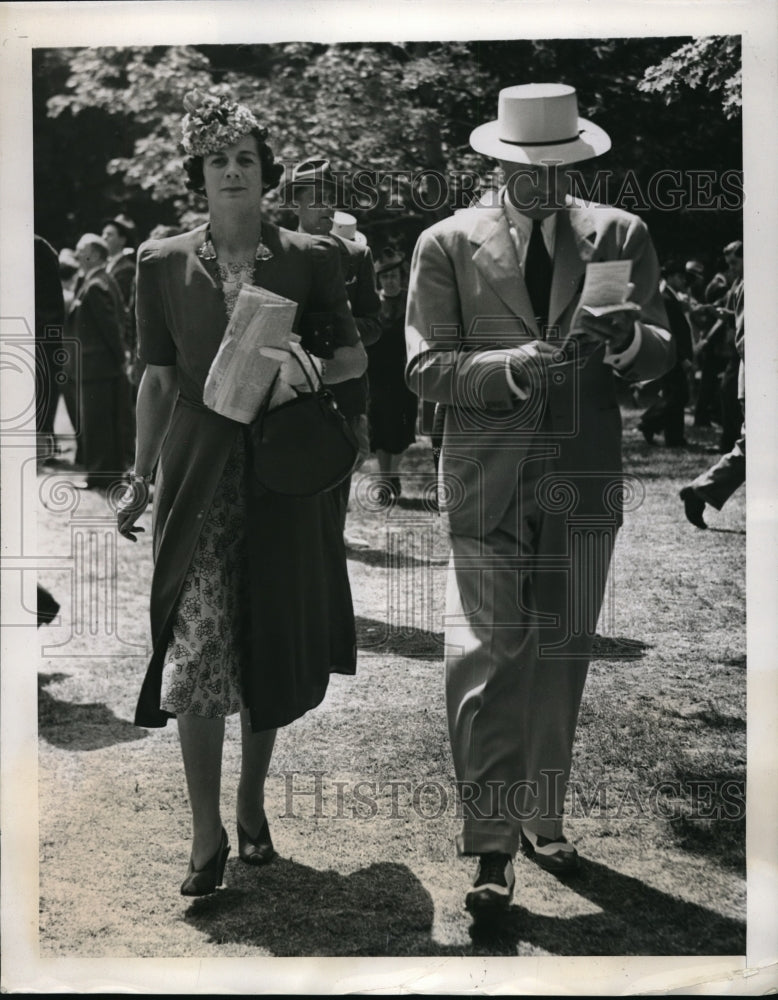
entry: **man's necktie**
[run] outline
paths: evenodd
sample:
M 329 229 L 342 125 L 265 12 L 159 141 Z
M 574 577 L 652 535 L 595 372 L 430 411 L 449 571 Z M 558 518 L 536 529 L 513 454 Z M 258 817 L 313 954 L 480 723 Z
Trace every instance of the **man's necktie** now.
M 553 266 L 545 246 L 541 226 L 541 220 L 533 220 L 532 232 L 525 261 L 524 277 L 536 320 L 541 329 L 542 335 L 545 336 L 544 328 L 548 321 L 549 304 L 553 270 Z

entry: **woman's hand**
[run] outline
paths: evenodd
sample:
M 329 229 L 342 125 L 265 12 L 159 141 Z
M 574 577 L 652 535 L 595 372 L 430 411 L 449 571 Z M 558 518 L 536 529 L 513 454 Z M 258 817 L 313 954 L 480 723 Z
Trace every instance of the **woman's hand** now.
M 259 351 L 265 356 L 281 362 L 279 369 L 279 381 L 291 389 L 302 392 L 317 388 L 324 366 L 322 360 L 314 356 L 308 355 L 300 345 L 300 339 L 297 335 L 291 334 L 288 348 L 262 347 Z
M 119 502 L 117 509 L 117 525 L 119 533 L 133 542 L 137 541 L 136 533 L 146 531 L 143 527 L 138 526 L 136 522 L 147 509 L 150 498 L 150 488 L 148 483 L 141 478 L 131 480 L 128 484 L 126 492 Z

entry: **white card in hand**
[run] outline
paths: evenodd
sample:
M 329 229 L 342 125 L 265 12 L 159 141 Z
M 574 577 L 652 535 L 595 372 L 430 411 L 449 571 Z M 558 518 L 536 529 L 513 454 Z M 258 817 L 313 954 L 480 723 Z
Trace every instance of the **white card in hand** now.
M 594 308 L 613 307 L 625 302 L 629 293 L 629 283 L 632 265 L 632 260 L 590 262 L 586 268 L 585 279 L 579 303 L 580 307 L 595 307 L 589 310 L 594 313 Z

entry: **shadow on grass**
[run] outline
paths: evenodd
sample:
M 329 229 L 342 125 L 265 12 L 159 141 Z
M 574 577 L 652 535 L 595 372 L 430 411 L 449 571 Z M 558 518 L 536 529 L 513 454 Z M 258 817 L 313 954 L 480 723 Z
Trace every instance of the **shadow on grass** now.
M 738 955 L 746 953 L 745 922 L 721 916 L 707 908 L 681 900 L 646 885 L 638 879 L 623 874 L 598 863 L 583 859 L 580 874 L 568 881 L 570 889 L 600 908 L 600 912 L 565 919 L 533 914 L 519 905 L 513 905 L 500 927 L 471 927 L 473 944 L 481 954 L 513 955 L 520 941 L 557 955 Z
M 121 743 L 144 739 L 147 735 L 146 731 L 118 717 L 103 703 L 74 704 L 57 699 L 44 689 L 49 685 L 65 679 L 67 674 L 38 674 L 38 725 L 39 735 L 52 745 L 68 750 L 79 751 L 101 749 Z
M 369 652 L 393 654 L 415 658 L 443 659 L 445 646 L 444 633 L 427 631 L 420 629 L 393 629 L 387 622 L 370 618 L 356 617 L 358 649 Z M 634 660 L 644 658 L 651 645 L 642 641 L 621 637 L 606 637 L 595 635 L 591 659 Z
M 633 660 L 645 657 L 647 650 L 653 647 L 644 641 L 622 637 L 602 636 L 598 634 L 594 637 L 591 660 L 606 659 Z
M 349 561 L 359 562 L 368 566 L 391 570 L 400 570 L 412 567 L 446 566 L 448 562 L 448 555 L 438 556 L 428 559 L 422 559 L 403 552 L 390 553 L 384 548 L 356 549 L 347 548 L 347 557 Z
M 228 865 L 225 889 L 191 903 L 184 919 L 215 944 L 231 943 L 264 949 L 276 957 L 325 956 L 382 956 L 515 955 L 529 945 L 555 955 L 737 955 L 745 952 L 745 924 L 669 895 L 595 862 L 585 861 L 569 888 L 597 906 L 600 912 L 567 918 L 540 916 L 515 904 L 497 925 L 470 925 L 471 946 L 440 945 L 432 937 L 434 907 L 431 895 L 404 864 L 378 863 L 345 876 L 333 871 L 320 871 L 286 859 L 279 859 L 264 869 L 251 869 L 234 860 Z
M 276 957 L 319 956 L 462 954 L 462 949 L 440 948 L 431 939 L 434 910 L 432 897 L 406 865 L 379 862 L 345 876 L 333 871 L 320 871 L 281 857 L 267 867 L 255 870 L 235 860 L 228 865 L 225 888 L 214 895 L 195 901 L 186 912 L 185 919 L 215 943 L 236 943 L 263 948 Z
M 432 632 L 419 629 L 404 628 L 400 629 L 394 628 L 384 621 L 358 616 L 356 620 L 358 648 L 363 651 L 385 654 L 393 654 L 412 658 L 429 659 L 442 659 L 444 652 L 444 632 Z
M 745 832 L 746 817 L 745 794 L 745 771 L 741 769 L 702 773 L 676 768 L 675 774 L 682 787 L 693 793 L 692 812 L 684 810 L 669 822 L 668 827 L 678 847 L 731 870 L 744 877 L 746 873 L 746 855 Z

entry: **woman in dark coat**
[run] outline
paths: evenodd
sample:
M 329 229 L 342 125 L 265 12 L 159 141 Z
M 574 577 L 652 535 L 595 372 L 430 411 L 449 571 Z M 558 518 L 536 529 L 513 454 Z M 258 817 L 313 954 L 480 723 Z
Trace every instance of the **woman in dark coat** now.
M 236 808 L 240 860 L 263 864 L 274 854 L 263 803 L 263 790 L 277 729 L 322 702 L 331 672 L 355 673 L 355 628 L 342 537 L 332 494 L 300 499 L 252 492 L 248 487 L 245 427 L 203 406 L 203 387 L 243 281 L 265 288 L 298 302 L 295 329 L 308 312 L 331 314 L 337 347 L 321 376 L 330 383 L 361 375 L 367 360 L 350 313 L 335 250 L 305 235 L 286 231 L 262 220 L 262 195 L 277 184 L 282 172 L 265 140 L 266 133 L 249 109 L 223 98 L 187 94 L 183 133 L 190 187 L 206 191 L 210 223 L 189 233 L 143 244 L 138 253 L 137 316 L 140 356 L 147 367 L 138 394 L 136 466 L 119 517 L 119 532 L 135 540 L 135 522 L 148 505 L 150 476 L 156 465 L 153 535 L 155 563 L 150 606 L 153 650 L 136 711 L 136 724 L 159 727 L 176 716 L 193 816 L 194 835 L 189 870 L 181 890 L 184 895 L 204 895 L 220 885 L 229 846 L 219 811 L 224 716 L 241 712 L 242 761 Z M 280 367 L 280 380 L 293 387 L 303 379 L 297 362 L 290 356 Z
M 368 414 L 371 450 L 376 453 L 379 469 L 383 475 L 382 489 L 377 495 L 387 505 L 402 492 L 398 471 L 402 455 L 414 441 L 419 398 L 408 388 L 405 379 L 406 351 L 405 346 L 405 318 L 407 290 L 403 285 L 402 264 L 405 256 L 389 248 L 377 261 L 375 267 L 381 303 L 379 317 L 382 333 L 379 340 L 367 348 L 369 393 Z

